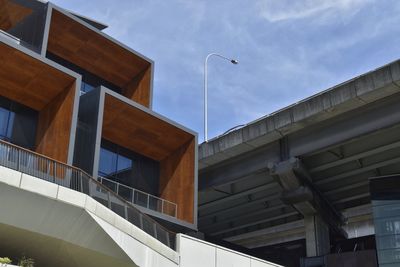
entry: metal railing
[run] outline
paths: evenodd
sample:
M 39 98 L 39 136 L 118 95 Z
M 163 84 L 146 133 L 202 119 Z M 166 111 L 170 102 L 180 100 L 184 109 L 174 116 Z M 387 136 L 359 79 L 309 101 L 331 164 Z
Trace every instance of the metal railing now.
M 110 189 L 97 181 L 87 173 L 79 169 L 47 157 L 9 143 L 0 139 L 0 165 L 12 169 L 19 171 L 56 184 L 62 186 L 81 192 L 90 196 L 147 233 L 171 248 L 175 250 L 175 240 L 176 234 L 169 231 L 147 215 L 138 210 L 133 204 L 127 201 Z
M 120 196 L 129 202 L 135 205 L 160 213 L 171 216 L 177 218 L 177 204 L 172 202 L 155 196 L 150 194 L 114 181 L 109 179 L 102 176 L 98 176 L 98 181 L 102 184 L 115 192 Z

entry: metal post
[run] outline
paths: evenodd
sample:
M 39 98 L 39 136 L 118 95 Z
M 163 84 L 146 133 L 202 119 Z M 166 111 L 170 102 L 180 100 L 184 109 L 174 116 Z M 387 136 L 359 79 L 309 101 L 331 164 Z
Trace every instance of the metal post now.
M 125 219 L 129 221 L 128 218 L 128 207 L 125 203 L 124 207 L 124 211 Z
M 20 150 L 17 150 L 17 170 L 20 171 Z
M 80 188 L 81 186 L 80 192 L 84 193 L 83 186 L 83 182 L 82 173 L 83 172 L 79 171 L 80 181 Z
M 204 67 L 204 141 L 207 142 L 208 142 L 208 68 L 207 70 L 208 61 L 209 57 L 213 54 L 209 54 L 206 58 L 205 60 Z
M 53 182 L 54 184 L 56 180 L 57 170 L 57 164 L 55 163 L 53 163 L 54 167 L 54 173 Z
M 142 213 L 139 213 L 139 217 L 140 229 L 144 230 L 143 227 L 143 217 Z
M 107 191 L 108 201 L 108 208 L 111 209 L 111 200 L 110 191 Z
M 208 143 L 208 59 L 212 56 L 216 56 L 229 61 L 233 64 L 238 64 L 238 61 L 234 59 L 230 59 L 224 56 L 220 55 L 216 53 L 210 53 L 212 54 L 208 54 L 205 60 L 204 65 L 204 141 Z
M 157 240 L 158 237 L 157 232 L 157 227 L 156 223 L 153 222 L 153 226 L 154 236 Z

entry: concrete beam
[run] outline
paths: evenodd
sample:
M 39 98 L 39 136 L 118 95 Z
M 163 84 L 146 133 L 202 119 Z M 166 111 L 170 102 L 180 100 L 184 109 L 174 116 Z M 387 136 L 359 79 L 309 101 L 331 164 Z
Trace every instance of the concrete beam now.
M 370 193 L 368 192 L 366 193 L 365 193 L 354 195 L 351 196 L 346 198 L 342 198 L 333 202 L 334 205 L 347 202 L 358 199 L 368 197 L 370 196 Z
M 235 194 L 205 203 L 200 205 L 198 209 L 200 210 L 204 210 L 214 206 L 219 205 L 223 203 L 231 201 L 235 199 L 243 197 L 259 192 L 273 188 L 278 186 L 279 185 L 274 182 L 270 182 L 272 183 L 264 184 L 265 185 L 255 187 L 251 189 L 240 192 Z
M 289 150 L 292 157 L 316 152 L 347 141 L 400 123 L 400 109 L 397 107 L 400 100 L 400 94 L 397 94 L 389 99 L 382 100 L 381 102 L 373 103 L 354 112 L 344 114 L 333 121 L 314 127 L 311 126 L 299 132 L 289 135 Z M 224 165 L 203 169 L 200 174 L 199 185 L 200 190 L 204 190 L 207 188 L 224 184 L 232 183 L 244 177 L 249 177 L 253 174 L 262 172 L 267 169 L 267 162 L 280 162 L 280 151 L 279 142 L 275 142 L 274 145 L 259 149 L 255 152 L 245 154 L 235 160 L 225 161 Z M 390 149 L 389 147 L 385 147 L 381 150 Z M 396 142 L 393 146 L 398 146 Z M 345 160 L 353 160 L 351 158 Z
M 249 201 L 243 204 L 236 205 L 230 208 L 225 208 L 214 211 L 210 213 L 204 214 L 199 215 L 199 220 L 202 221 L 206 219 L 211 218 L 215 216 L 220 216 L 223 214 L 229 213 L 239 209 L 245 210 L 248 208 L 258 204 L 263 203 L 270 200 L 279 199 L 280 193 L 276 194 L 270 195 L 266 197 L 261 197 L 261 198 Z
M 211 187 L 232 183 L 239 180 L 248 178 L 248 176 L 255 175 L 261 173 L 266 173 L 267 167 L 266 165 L 267 161 L 278 161 L 280 157 L 279 152 L 279 143 L 277 142 L 260 150 L 254 151 L 244 157 L 239 157 L 233 160 L 231 160 L 222 166 L 210 169 L 206 171 L 200 171 L 199 176 L 199 190 L 201 191 Z
M 211 236 L 216 236 L 225 233 L 241 229 L 252 226 L 268 222 L 280 219 L 285 218 L 299 214 L 297 211 L 293 211 L 293 212 L 284 213 L 276 216 L 272 216 L 264 219 L 252 221 L 253 222 L 243 224 L 236 226 L 232 227 L 228 227 L 222 230 L 217 231 L 213 232 L 210 233 Z
M 299 228 L 295 228 L 289 229 L 283 232 L 279 232 L 272 234 L 261 236 L 257 238 L 252 238 L 247 240 L 235 242 L 235 244 L 251 249 L 263 247 L 268 246 L 290 242 L 298 240 L 305 239 L 305 236 L 304 227 L 297 227 Z
M 351 156 L 338 160 L 333 161 L 313 168 L 309 170 L 310 173 L 314 173 L 319 172 L 338 166 L 342 165 L 346 163 L 358 160 L 367 157 L 381 153 L 385 152 L 392 149 L 399 148 L 400 146 L 400 141 L 398 142 L 394 142 L 394 143 L 382 146 L 360 153 Z
M 363 167 L 347 172 L 342 173 L 337 175 L 325 178 L 321 178 L 314 182 L 317 185 L 324 185 L 324 184 L 336 182 L 338 180 L 346 178 L 352 176 L 370 171 L 373 171 L 379 168 L 390 165 L 400 163 L 400 157 L 397 157 L 392 159 L 383 161 Z
M 296 221 L 271 227 L 255 231 L 237 235 L 232 236 L 224 239 L 226 241 L 231 242 L 235 242 L 247 239 L 261 237 L 259 236 L 266 235 L 272 235 L 276 233 L 284 232 L 297 228 L 304 228 L 304 220 L 300 220 Z
M 237 216 L 226 218 L 221 221 L 218 221 L 212 224 L 206 225 L 204 225 L 200 230 L 209 233 L 208 229 L 218 228 L 219 226 L 223 227 L 224 225 L 231 224 L 235 224 L 235 222 L 240 221 L 244 219 L 259 215 L 267 214 L 273 211 L 279 210 L 284 208 L 288 206 L 282 204 L 278 204 L 278 205 L 273 206 L 258 210 L 251 212 L 246 212 L 239 216 Z
M 360 187 L 364 186 L 368 186 L 369 184 L 369 182 L 367 181 L 363 181 L 358 183 L 348 185 L 346 186 L 342 186 L 338 188 L 332 189 L 334 190 L 330 190 L 326 192 L 323 193 L 327 196 L 332 196 L 336 194 L 341 192 L 351 190 Z
M 290 153 L 291 156 L 297 156 L 316 152 L 331 146 L 334 146 L 344 142 L 382 129 L 387 128 L 400 123 L 400 109 L 397 107 L 400 100 L 400 94 L 395 94 L 390 98 L 382 99 L 381 101 L 372 103 L 366 106 L 353 111 L 353 112 L 343 114 L 329 121 L 324 122 L 314 127 L 308 127 L 301 131 L 289 135 Z

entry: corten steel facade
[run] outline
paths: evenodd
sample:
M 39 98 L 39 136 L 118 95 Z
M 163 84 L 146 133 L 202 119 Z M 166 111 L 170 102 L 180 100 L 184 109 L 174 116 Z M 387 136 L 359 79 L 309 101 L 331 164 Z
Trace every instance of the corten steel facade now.
M 154 62 L 103 33 L 105 25 L 69 12 L 50 3 L 25 0 L 0 0 L 0 107 L 1 139 L 43 155 L 49 158 L 80 168 L 136 206 L 143 212 L 177 229 L 197 229 L 197 134 L 152 111 L 152 89 Z M 107 201 L 99 197 L 98 202 Z

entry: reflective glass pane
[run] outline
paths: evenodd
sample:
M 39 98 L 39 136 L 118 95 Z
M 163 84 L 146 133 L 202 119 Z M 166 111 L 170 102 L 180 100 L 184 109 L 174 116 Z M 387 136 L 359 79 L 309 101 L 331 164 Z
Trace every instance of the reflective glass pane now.
M 132 160 L 128 158 L 121 155 L 118 155 L 117 167 L 117 171 L 118 173 L 121 172 L 128 170 L 130 170 L 132 167 Z
M 12 126 L 14 118 L 14 114 L 8 110 L 3 108 L 0 108 L 0 138 L 3 139 L 8 140 L 11 138 L 12 132 Z
M 80 89 L 82 93 L 86 93 L 94 89 L 94 86 L 91 85 L 87 83 L 82 81 L 81 85 L 81 89 Z
M 117 162 L 117 154 L 103 148 L 101 148 L 100 157 L 99 171 L 99 175 L 104 176 L 111 176 L 115 174 Z
M 11 139 L 13 132 L 13 126 L 14 122 L 15 114 L 14 112 L 10 112 L 9 115 L 9 117 L 7 129 L 7 133 L 6 135 L 8 139 Z

